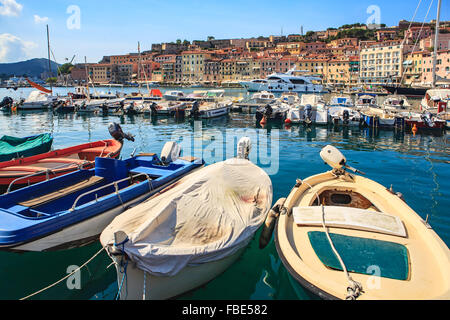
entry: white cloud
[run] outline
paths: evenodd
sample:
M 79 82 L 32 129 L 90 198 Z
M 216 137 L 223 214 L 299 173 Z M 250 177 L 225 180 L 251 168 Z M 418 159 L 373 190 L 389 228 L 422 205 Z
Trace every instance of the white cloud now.
M 47 17 L 41 17 L 37 15 L 34 15 L 34 22 L 37 24 L 45 23 L 50 19 Z
M 29 41 L 24 41 L 18 37 L 7 33 L 3 33 L 5 34 L 0 34 L 0 63 L 4 63 L 20 61 L 20 60 L 27 59 L 31 57 L 31 50 L 37 48 L 37 44 L 33 42 Z
M 15 1 L 17 0 L 0 0 L 0 15 L 9 16 L 19 16 L 24 6 L 20 4 Z

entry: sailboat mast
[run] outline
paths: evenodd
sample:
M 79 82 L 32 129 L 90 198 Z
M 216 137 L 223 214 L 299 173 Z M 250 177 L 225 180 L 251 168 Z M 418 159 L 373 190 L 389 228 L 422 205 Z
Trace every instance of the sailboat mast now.
M 48 55 L 49 71 L 49 75 L 51 78 L 52 72 L 51 66 L 50 53 L 50 49 L 49 32 L 49 28 L 47 24 L 46 28 L 47 26 L 47 37 L 48 51 Z M 52 83 L 50 80 L 50 88 L 52 92 L 53 95 L 53 93 Z
M 434 48 L 433 61 L 432 80 L 432 87 L 435 88 L 436 86 L 436 75 L 437 55 L 439 38 L 440 22 L 440 20 L 441 0 L 438 1 L 437 15 L 436 22 L 435 35 Z

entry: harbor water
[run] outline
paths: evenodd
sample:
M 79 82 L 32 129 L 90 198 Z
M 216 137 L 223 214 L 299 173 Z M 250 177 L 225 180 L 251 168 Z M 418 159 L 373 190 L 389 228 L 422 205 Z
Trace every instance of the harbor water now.
M 298 178 L 304 178 L 329 170 L 318 154 L 325 145 L 331 144 L 339 148 L 347 158 L 350 165 L 366 173 L 367 177 L 402 193 L 407 203 L 424 219 L 428 216 L 428 222 L 449 247 L 450 241 L 450 198 L 447 194 L 450 189 L 450 148 L 448 144 L 449 135 L 445 132 L 438 134 L 412 134 L 390 130 L 355 129 L 275 125 L 262 128 L 257 125 L 253 115 L 244 113 L 232 113 L 228 116 L 199 122 L 179 121 L 172 119 L 152 119 L 146 116 L 113 116 L 65 114 L 56 116 L 50 112 L 39 112 L 0 113 L 0 131 L 2 135 L 27 136 L 48 132 L 54 135 L 54 149 L 67 147 L 92 141 L 109 139 L 108 126 L 110 122 L 118 122 L 125 132 L 130 132 L 135 136 L 136 142 L 125 142 L 121 157 L 127 158 L 134 152 L 154 152 L 159 154 L 166 142 L 175 138 L 183 141 L 184 153 L 191 146 L 190 154 L 206 156 L 207 164 L 225 159 L 230 144 L 234 146 L 237 135 L 248 134 L 254 143 L 252 151 L 255 161 L 271 176 L 275 200 L 287 196 Z M 219 277 L 202 287 L 183 295 L 179 299 L 274 300 L 311 299 L 309 295 L 294 284 L 277 254 L 273 240 L 264 250 L 260 250 L 258 245 L 259 231 L 240 259 Z M 81 265 L 101 249 L 100 242 L 85 247 L 57 252 L 31 253 L 20 254 L 0 251 L 0 299 L 20 299 L 49 285 L 67 275 Z M 31 299 L 90 299 L 107 300 L 114 299 L 118 289 L 115 269 L 106 253 L 102 253 L 78 274 L 79 278 L 71 277 L 56 286 L 37 295 Z M 32 89 L 20 89 L 16 91 L 0 89 L 0 96 L 26 97 Z M 233 96 L 246 95 L 244 91 L 237 89 L 227 90 L 227 95 Z M 58 87 L 57 92 L 64 94 L 67 90 Z M 127 88 L 129 92 L 138 90 Z

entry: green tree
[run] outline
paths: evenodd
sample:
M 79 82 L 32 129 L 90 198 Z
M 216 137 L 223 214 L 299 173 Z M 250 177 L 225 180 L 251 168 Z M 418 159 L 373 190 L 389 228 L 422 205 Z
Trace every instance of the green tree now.
M 59 69 L 59 73 L 62 74 L 66 75 L 70 73 L 71 73 L 72 70 L 74 66 L 70 63 L 66 63 L 62 65 Z
M 56 84 L 57 80 L 57 78 L 55 77 L 49 77 L 51 78 L 47 78 L 46 83 L 51 84 Z
M 215 40 L 215 37 L 213 36 L 208 36 L 207 39 L 207 41 L 210 41 Z
M 182 40 L 181 39 L 177 39 L 176 42 L 177 46 L 178 45 L 182 44 Z

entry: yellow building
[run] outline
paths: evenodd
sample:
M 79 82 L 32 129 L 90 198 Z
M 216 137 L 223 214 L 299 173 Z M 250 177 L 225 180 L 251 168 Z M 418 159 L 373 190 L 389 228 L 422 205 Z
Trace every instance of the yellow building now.
M 296 63 L 296 66 L 297 70 L 301 70 L 308 71 L 309 74 L 320 76 L 323 80 L 327 79 L 328 71 L 328 64 L 329 58 L 323 57 L 300 57 Z
M 404 60 L 403 66 L 405 70 L 403 78 L 403 84 L 410 85 L 415 82 L 420 82 L 422 73 L 425 71 L 424 57 L 427 57 L 431 55 L 431 53 L 427 51 L 415 51 L 417 52 L 412 52 L 405 55 Z
M 207 52 L 198 50 L 199 51 L 186 51 L 182 52 L 182 64 L 183 82 L 193 82 L 204 81 L 205 63 L 206 60 L 211 58 L 211 54 Z

